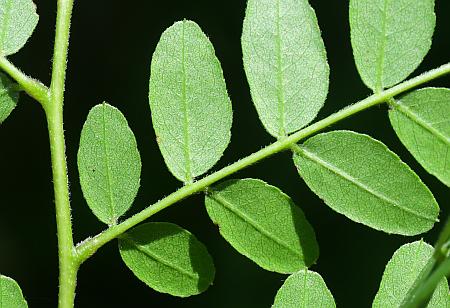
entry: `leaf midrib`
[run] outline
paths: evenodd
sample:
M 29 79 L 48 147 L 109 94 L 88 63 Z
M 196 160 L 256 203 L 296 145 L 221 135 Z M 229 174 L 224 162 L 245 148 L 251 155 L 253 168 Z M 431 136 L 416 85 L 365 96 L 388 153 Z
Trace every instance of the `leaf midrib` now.
M 298 153 L 304 157 L 309 159 L 314 162 L 318 164 L 342 178 L 346 180 L 350 183 L 364 191 L 374 196 L 378 199 L 386 203 L 394 205 L 392 206 L 401 210 L 407 213 L 422 219 L 428 220 L 433 222 L 437 221 L 433 218 L 431 218 L 424 215 L 402 205 L 393 200 L 386 196 L 381 192 L 379 192 L 360 182 L 352 176 L 341 169 L 326 161 L 322 159 L 314 153 L 309 151 L 305 147 L 301 147 Z
M 276 48 L 277 70 L 277 84 L 278 82 L 277 91 L 278 104 L 279 122 L 279 128 L 278 137 L 282 137 L 286 135 L 285 120 L 285 108 L 283 72 L 282 66 L 283 64 L 281 52 L 281 48 L 282 42 L 281 42 L 280 19 L 280 0 L 276 0 Z
M 300 257 L 303 261 L 303 255 L 296 250 L 292 248 L 282 240 L 268 231 L 262 226 L 260 225 L 245 213 L 240 211 L 235 207 L 233 207 L 231 203 L 218 193 L 213 193 L 208 196 L 220 204 L 226 209 L 237 216 L 240 219 L 251 226 L 257 231 L 258 231 L 268 239 L 274 242 L 283 248 L 284 248 L 297 257 Z
M 387 8 L 389 0 L 384 0 L 383 9 L 383 13 L 381 25 L 382 28 L 381 33 L 381 45 L 379 50 L 379 54 L 377 66 L 377 76 L 375 87 L 375 92 L 378 93 L 382 91 L 383 89 L 383 79 L 384 67 L 386 43 L 387 38 L 386 31 Z
M 109 160 L 108 158 L 107 137 L 106 123 L 105 119 L 106 105 L 102 105 L 102 120 L 103 138 L 102 142 L 105 159 L 106 170 L 106 174 L 108 190 L 108 195 L 110 203 L 110 209 L 111 215 L 110 220 L 111 220 L 110 224 L 114 223 L 115 219 L 114 200 L 112 190 L 112 183 Z
M 400 112 L 423 128 L 435 136 L 445 144 L 450 147 L 450 139 L 448 138 L 438 130 L 431 125 L 424 119 L 420 117 L 421 116 L 417 114 L 412 111 L 412 110 L 401 103 L 401 100 L 397 102 L 393 100 L 389 102 L 396 110 Z
M 185 276 L 194 281 L 198 281 L 198 276 L 189 272 L 182 268 L 168 261 L 162 257 L 146 249 L 131 238 L 124 237 L 122 240 L 126 241 L 138 250 L 150 258 L 163 265 L 180 273 Z
M 191 159 L 190 147 L 189 126 L 189 122 L 188 105 L 186 97 L 186 78 L 185 55 L 185 25 L 186 21 L 184 19 L 182 22 L 182 84 L 182 97 L 181 97 L 183 109 L 183 128 L 184 148 L 185 170 L 186 173 L 184 181 L 188 183 L 192 182 Z

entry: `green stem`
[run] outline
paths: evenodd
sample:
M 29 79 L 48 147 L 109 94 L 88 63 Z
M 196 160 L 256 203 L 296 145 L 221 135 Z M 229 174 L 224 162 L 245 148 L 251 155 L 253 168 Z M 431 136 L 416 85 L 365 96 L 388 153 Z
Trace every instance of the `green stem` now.
M 316 133 L 321 130 L 361 111 L 384 102 L 393 97 L 440 76 L 450 73 L 450 63 L 447 64 L 404 82 L 389 89 L 373 95 L 353 105 L 347 107 L 285 138 L 275 142 L 268 146 L 198 181 L 183 187 L 121 223 L 110 227 L 106 230 L 92 238 L 87 239 L 77 246 L 77 253 L 80 263 L 84 262 L 102 246 L 120 235 L 139 223 L 145 220 L 154 214 L 191 195 L 202 191 L 207 187 L 216 182 L 234 173 L 270 156 L 287 149 L 299 141 Z
M 448 251 L 448 247 L 444 247 L 450 240 L 450 214 L 445 225 L 443 229 L 440 234 L 435 246 L 435 250 L 434 257 L 438 260 L 442 260 L 442 259 L 447 257 Z
M 47 118 L 51 152 L 56 214 L 58 245 L 59 267 L 59 308 L 69 308 L 74 306 L 74 302 L 77 272 L 79 265 L 77 261 L 72 234 L 71 211 L 70 205 L 67 168 L 65 150 L 65 142 L 63 124 L 63 107 L 68 48 L 69 40 L 70 22 L 73 5 L 73 0 L 58 0 L 57 5 L 57 13 L 56 28 L 53 60 L 52 77 L 50 89 L 50 100 L 48 104 L 44 106 Z
M 405 308 L 414 308 L 421 307 L 432 295 L 440 281 L 445 277 L 450 275 L 450 259 L 448 256 L 432 273 L 424 283 L 420 285 L 420 286 L 415 293 L 411 300 L 406 303 L 401 307 Z
M 6 57 L 0 56 L 0 68 L 5 72 L 9 74 L 11 78 L 13 78 L 22 88 L 26 93 L 39 102 L 44 106 L 48 105 L 49 97 L 49 91 L 47 87 L 38 81 L 34 79 L 27 76 L 11 63 Z
M 421 307 L 432 295 L 437 285 L 442 278 L 450 274 L 450 257 L 442 251 L 442 247 L 450 238 L 450 216 L 439 236 L 433 255 L 429 260 L 424 268 L 408 292 L 400 308 L 408 308 Z

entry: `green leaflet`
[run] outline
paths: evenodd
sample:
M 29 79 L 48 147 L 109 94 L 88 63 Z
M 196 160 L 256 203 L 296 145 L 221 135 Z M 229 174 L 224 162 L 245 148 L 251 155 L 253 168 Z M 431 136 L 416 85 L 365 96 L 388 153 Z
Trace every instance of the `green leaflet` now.
M 140 184 L 141 162 L 134 135 L 122 113 L 110 105 L 103 103 L 92 108 L 82 129 L 78 154 L 78 165 L 81 187 L 85 198 L 92 211 L 101 221 L 110 225 L 115 224 L 118 218 L 130 208 L 137 193 Z
M 184 297 L 198 294 L 206 290 L 214 281 L 215 271 L 213 261 L 206 248 L 194 235 L 176 225 L 169 223 L 157 223 L 153 222 L 141 225 L 126 233 L 119 241 L 120 253 L 124 262 L 139 279 L 157 291 L 175 296 Z
M 257 179 L 243 179 L 227 181 L 211 189 L 205 199 L 206 208 L 211 219 L 218 225 L 221 234 L 236 250 L 250 259 L 266 270 L 282 273 L 291 273 L 311 265 L 317 260 L 319 251 L 314 232 L 300 208 L 296 206 L 290 198 L 277 188 Z
M 248 0 L 246 15 L 243 26 L 242 43 L 244 66 L 251 91 L 252 97 L 260 118 L 267 131 L 275 137 L 282 137 L 303 127 L 313 120 L 324 103 L 328 91 L 329 75 L 329 69 L 326 58 L 326 53 L 315 14 L 307 0 Z
M 278 291 L 272 308 L 309 308 L 313 307 L 328 308 L 334 308 L 336 307 L 333 296 L 322 278 L 318 273 L 306 269 L 290 275 Z
M 399 100 L 390 102 L 392 108 L 389 112 L 389 116 L 392 126 L 402 142 L 422 166 L 430 173 L 434 175 L 445 184 L 450 187 L 450 89 L 442 88 L 426 88 L 409 93 Z
M 0 275 L 0 308 L 24 308 L 28 307 L 27 303 L 24 298 L 21 290 L 17 282 L 10 278 L 2 275 Z
M 372 308 L 395 308 L 399 307 L 422 270 L 432 256 L 433 252 L 433 247 L 422 241 L 417 241 L 402 246 L 396 251 L 387 265 L 382 278 L 379 290 L 375 297 Z M 450 308 L 450 293 L 447 281 L 444 277 L 436 288 L 430 301 L 427 308 Z
M 19 98 L 19 92 L 15 83 L 11 82 L 11 80 L 7 77 L 4 74 L 0 73 L 0 124 L 7 118 L 16 106 Z
M 34 30 L 38 22 L 39 17 L 36 12 L 36 7 L 32 0 L 0 0 L 0 55 L 7 56 L 13 54 L 20 50 L 25 44 Z
M 312 137 L 296 149 L 294 156 L 294 161 L 300 175 L 311 189 L 329 206 L 336 211 L 355 221 L 385 232 L 406 235 L 414 235 L 429 231 L 437 220 L 439 208 L 432 194 L 413 171 L 382 143 L 368 136 L 349 131 L 333 131 Z
M 192 182 L 193 178 L 206 172 L 219 160 L 230 141 L 230 132 L 232 121 L 232 111 L 231 102 L 228 96 L 222 70 L 211 43 L 196 23 L 184 20 L 176 23 L 163 33 L 152 58 L 149 96 L 153 125 L 161 152 L 169 169 L 175 177 L 184 182 Z
M 351 33 L 351 41 L 356 65 L 363 82 L 370 88 L 376 92 L 396 84 L 403 80 L 417 68 L 430 48 L 435 25 L 434 0 L 351 0 L 349 12 Z

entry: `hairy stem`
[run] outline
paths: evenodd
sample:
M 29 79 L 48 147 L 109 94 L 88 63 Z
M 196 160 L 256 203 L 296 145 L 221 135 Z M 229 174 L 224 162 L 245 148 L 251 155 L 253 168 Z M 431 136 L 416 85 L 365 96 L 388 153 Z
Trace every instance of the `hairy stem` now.
M 145 220 L 154 214 L 193 194 L 203 191 L 208 186 L 232 174 L 272 155 L 290 148 L 294 144 L 301 140 L 314 134 L 323 129 L 359 112 L 386 101 L 393 97 L 424 83 L 446 74 L 450 73 L 450 63 L 448 63 L 402 83 L 389 89 L 373 95 L 353 105 L 351 105 L 315 123 L 252 154 L 200 180 L 185 186 L 150 206 L 119 224 L 110 227 L 106 230 L 92 238 L 87 239 L 77 246 L 77 253 L 80 264 L 86 260 L 102 246 L 120 235 L 139 223 Z
M 58 304 L 60 308 L 69 308 L 74 306 L 74 302 L 77 272 L 79 265 L 77 261 L 72 234 L 71 212 L 69 196 L 68 179 L 65 149 L 65 142 L 63 124 L 63 109 L 66 69 L 67 67 L 67 57 L 69 40 L 70 22 L 73 5 L 73 0 L 58 0 L 57 5 L 57 14 L 56 27 L 51 84 L 50 89 L 50 99 L 48 104 L 44 106 L 47 118 L 50 143 L 55 200 L 58 244 L 59 270 L 59 291 Z
M 34 79 L 27 76 L 16 67 L 6 58 L 4 56 L 0 56 L 0 68 L 5 72 L 19 84 L 26 93 L 39 102 L 44 106 L 48 105 L 49 97 L 49 91 L 47 87 L 38 81 Z

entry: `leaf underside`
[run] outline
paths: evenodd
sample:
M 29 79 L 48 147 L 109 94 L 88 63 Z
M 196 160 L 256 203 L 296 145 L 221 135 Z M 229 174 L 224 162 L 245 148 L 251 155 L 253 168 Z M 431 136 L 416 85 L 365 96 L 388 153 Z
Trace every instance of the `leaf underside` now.
M 21 290 L 17 282 L 10 278 L 6 276 L 0 275 L 0 308 L 26 308 L 28 307 L 27 303 L 24 298 Z
M 81 187 L 88 205 L 99 220 L 110 225 L 116 223 L 117 219 L 131 207 L 140 185 L 141 161 L 134 135 L 122 113 L 117 109 L 110 105 L 103 103 L 92 108 L 83 127 L 78 154 L 78 165 Z
M 305 126 L 313 120 L 324 103 L 328 91 L 329 73 L 325 49 L 315 14 L 307 0 L 248 0 L 242 35 L 242 44 L 244 67 L 250 87 L 252 98 L 258 112 L 259 117 L 267 131 L 275 137 L 282 137 Z
M 434 175 L 445 184 L 450 187 L 450 89 L 442 88 L 424 88 L 410 93 L 391 103 L 391 108 L 389 112 L 390 121 L 394 129 L 401 141 L 421 165 L 430 173 Z
M 39 17 L 36 12 L 36 7 L 32 0 L 0 0 L 0 55 L 7 56 L 15 53 L 23 47 L 33 32 L 38 22 Z
M 260 180 L 252 179 L 243 179 L 227 181 L 210 189 L 205 199 L 206 209 L 213 222 L 218 225 L 221 234 L 236 250 L 267 270 L 283 273 L 291 273 L 311 265 L 316 261 L 319 253 L 314 231 L 299 207 L 295 205 L 291 199 L 277 188 Z
M 176 225 L 168 223 L 157 223 L 153 222 L 141 225 L 126 233 L 119 241 L 120 253 L 124 262 L 139 279 L 157 291 L 175 296 L 184 297 L 198 294 L 206 290 L 213 283 L 215 272 L 213 261 L 206 248 L 194 235 Z
M 382 278 L 379 289 L 375 297 L 372 308 L 395 308 L 399 307 L 405 298 L 409 290 L 413 285 L 415 281 L 433 254 L 433 247 L 422 241 L 417 241 L 412 243 L 403 245 L 396 251 L 387 265 Z M 432 296 L 427 308 L 450 308 L 450 293 L 448 284 L 445 276 L 437 286 Z
M 232 111 L 231 102 L 228 96 L 222 70 L 211 43 L 196 23 L 184 20 L 176 23 L 163 33 L 152 58 L 149 97 L 153 125 L 161 152 L 169 169 L 175 177 L 184 182 L 192 182 L 194 178 L 206 172 L 219 160 L 230 141 L 232 118 Z
M 408 77 L 418 66 L 431 47 L 431 41 L 435 25 L 434 0 L 351 0 L 349 12 L 351 39 L 356 66 L 363 81 L 367 86 L 376 92 L 396 84 Z
M 8 77 L 1 73 L 0 74 L 0 124 L 7 118 L 16 106 L 19 98 L 19 93 L 14 86 L 15 85 Z
M 334 299 L 330 291 L 327 287 L 322 277 L 317 273 L 307 270 L 302 270 L 296 273 L 295 273 L 288 277 L 282 286 L 278 291 L 272 308 L 309 308 L 313 307 L 328 308 L 334 308 L 336 307 Z
M 432 194 L 413 171 L 382 143 L 373 139 L 369 136 L 349 131 L 332 131 L 334 132 L 320 134 L 311 138 L 298 148 L 294 156 L 294 161 L 300 175 L 311 189 L 329 206 L 336 211 L 355 221 L 385 232 L 406 235 L 416 235 L 430 230 L 436 221 L 439 213 L 439 208 Z

